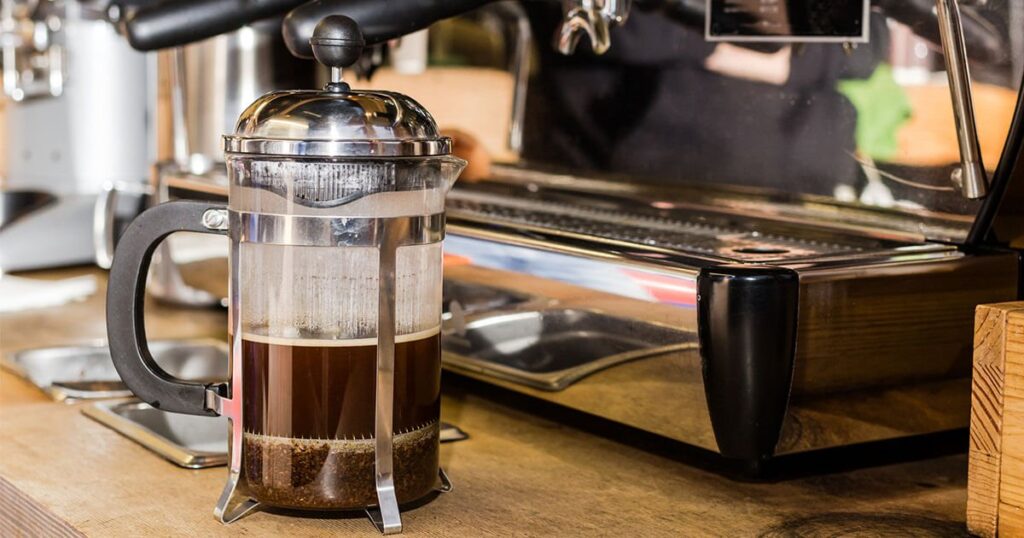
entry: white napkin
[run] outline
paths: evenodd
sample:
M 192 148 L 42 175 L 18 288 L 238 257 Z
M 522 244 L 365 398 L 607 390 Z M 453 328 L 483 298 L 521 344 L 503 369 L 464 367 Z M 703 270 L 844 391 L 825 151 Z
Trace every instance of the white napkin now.
M 83 300 L 97 291 L 97 281 L 95 275 L 87 275 L 59 280 L 43 280 L 12 276 L 0 273 L 0 312 L 11 312 L 36 308 L 42 308 L 62 305 L 74 301 Z

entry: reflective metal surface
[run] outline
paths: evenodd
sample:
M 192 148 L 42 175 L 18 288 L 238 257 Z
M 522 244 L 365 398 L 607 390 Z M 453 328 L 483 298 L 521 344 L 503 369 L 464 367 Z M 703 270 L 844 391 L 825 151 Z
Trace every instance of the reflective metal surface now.
M 632 175 L 576 174 L 544 169 L 498 165 L 493 168 L 494 183 L 514 185 L 528 192 L 536 192 L 540 198 L 559 193 L 563 202 L 577 203 L 596 196 L 603 203 L 617 207 L 623 203 L 655 209 L 720 213 L 736 219 L 766 220 L 798 227 L 795 233 L 799 235 L 806 229 L 822 228 L 880 240 L 903 242 L 922 242 L 928 240 L 957 243 L 967 234 L 973 221 L 970 217 L 916 207 L 874 208 L 842 202 L 823 196 L 781 193 L 768 190 L 728 186 L 691 184 L 656 185 Z M 461 184 L 454 190 L 473 189 L 475 185 Z
M 57 401 L 73 402 L 77 400 L 130 397 L 132 393 L 121 382 L 110 356 L 109 350 L 105 344 L 99 343 L 94 345 L 83 345 L 23 350 L 0 357 L 0 366 L 27 380 Z M 227 347 L 224 343 L 213 340 L 164 340 L 151 342 L 150 346 L 157 363 L 169 373 L 180 379 L 211 382 L 228 378 L 228 364 Z
M 265 95 L 248 107 L 239 118 L 233 136 L 225 136 L 224 148 L 226 152 L 292 156 L 425 156 L 450 154 L 451 139 L 440 135 L 435 121 L 421 105 L 409 97 L 392 92 L 370 91 L 331 92 L 326 91 L 284 91 Z
M 578 310 L 545 310 L 541 311 L 520 311 L 479 316 L 464 324 L 448 323 L 443 333 L 444 364 L 450 368 L 498 377 L 545 390 L 562 390 L 578 380 L 600 370 L 645 357 L 697 347 L 696 334 L 661 325 L 616 317 L 598 312 Z
M 577 239 L 614 248 L 649 252 L 651 259 L 667 255 L 698 257 L 706 260 L 769 263 L 863 257 L 872 253 L 887 255 L 892 250 L 912 245 L 892 240 L 866 238 L 861 235 L 826 229 L 829 223 L 808 224 L 799 229 L 765 219 L 717 213 L 715 207 L 679 207 L 667 202 L 633 200 L 627 197 L 592 195 L 543 188 L 537 185 L 523 188 L 489 185 L 473 185 L 454 190 L 448 200 L 449 219 L 455 224 L 505 229 L 514 234 L 528 235 L 532 232 L 541 232 L 569 239 Z
M 145 403 L 130 399 L 130 401 L 98 402 L 82 408 L 83 414 L 107 426 L 178 466 L 191 469 L 198 469 L 225 465 L 227 461 L 228 434 L 230 430 L 228 420 L 223 417 L 210 417 L 170 413 L 156 409 Z
M 242 240 L 266 244 L 337 247 L 341 246 L 368 247 L 377 245 L 388 226 L 395 226 L 403 236 L 398 240 L 401 245 L 427 244 L 443 240 L 444 213 L 421 216 L 387 218 L 325 217 L 262 214 L 247 212 L 241 212 L 236 215 L 242 231 Z
M 564 16 L 555 37 L 556 47 L 561 54 L 569 55 L 574 53 L 581 37 L 587 35 L 591 48 L 595 54 L 604 54 L 611 46 L 610 28 L 624 24 L 630 11 L 630 0 L 563 0 Z
M 163 127 L 174 133 L 175 160 L 192 173 L 203 174 L 223 165 L 223 134 L 232 132 L 239 114 L 258 97 L 273 90 L 309 84 L 313 77 L 312 67 L 307 66 L 309 80 L 282 81 L 285 69 L 280 62 L 273 61 L 276 47 L 281 47 L 278 21 L 271 20 L 244 27 L 238 30 L 177 49 L 161 53 L 168 59 L 172 78 L 171 98 L 172 108 L 172 125 Z
M 145 182 L 155 153 L 154 137 L 149 123 L 151 91 L 155 91 L 155 77 L 146 56 L 131 49 L 123 37 L 85 2 L 63 1 L 24 1 L 4 0 L 0 11 L 12 10 L 15 19 L 5 21 L 0 29 L 5 55 L 3 62 L 5 91 L 12 94 L 3 112 L 5 185 L 9 189 L 43 190 L 58 195 L 97 194 L 105 182 Z M 34 33 L 16 37 L 7 32 L 19 32 L 7 24 L 32 26 Z M 11 54 L 12 47 L 20 52 Z
M 379 274 L 375 396 L 375 425 L 374 432 L 375 484 L 378 502 L 379 524 L 377 518 L 371 518 L 383 534 L 400 533 L 403 526 L 394 481 L 394 414 L 395 346 L 398 329 L 396 310 L 397 282 L 397 251 L 402 242 L 401 227 L 393 220 L 383 226 L 378 245 L 379 251 Z
M 443 314 L 449 319 L 457 313 L 462 315 L 506 309 L 516 306 L 529 301 L 530 297 L 524 294 L 485 285 L 458 282 L 450 280 L 445 280 L 443 286 Z
M 931 260 L 909 257 L 899 262 L 861 262 L 825 269 L 799 270 L 801 286 L 794 376 L 789 408 L 776 454 L 783 454 L 963 427 L 967 422 L 968 369 L 973 308 L 977 303 L 1007 300 L 1016 296 L 1016 261 L 1012 255 L 971 257 L 960 254 Z M 602 270 L 579 270 L 585 254 L 564 244 L 559 257 L 543 268 L 510 262 L 506 268 L 492 268 L 472 257 L 446 267 L 446 279 L 465 288 L 502 286 L 497 290 L 531 298 L 529 302 L 463 316 L 467 327 L 479 319 L 503 321 L 521 314 L 530 320 L 530 309 L 598 311 L 638 323 L 649 323 L 692 334 L 698 330 L 695 277 L 663 267 L 631 265 L 595 256 L 587 260 L 602 264 Z M 461 343 L 450 329 L 457 320 L 447 319 L 444 329 L 445 365 L 450 370 L 512 390 L 714 451 L 718 449 L 712 430 L 704 392 L 700 354 L 696 346 L 618 364 L 597 371 L 558 391 L 516 380 L 479 359 L 467 367 L 458 363 L 461 353 L 448 347 L 450 342 Z M 523 346 L 519 334 L 494 334 L 493 347 L 514 358 Z M 553 253 L 553 243 L 535 245 L 521 261 Z M 585 346 L 578 346 L 556 356 L 564 362 L 586 352 Z M 445 248 L 456 245 L 459 232 L 450 228 Z M 491 347 L 486 341 L 477 348 Z
M 954 171 L 953 180 L 966 198 L 975 199 L 986 197 L 988 190 L 988 184 L 982 159 L 975 116 L 967 54 L 961 21 L 961 12 L 958 0 L 936 0 L 936 6 L 946 67 L 954 112 L 962 167 Z
M 66 55 L 62 18 L 66 15 L 61 2 L 18 2 L 14 0 L 2 0 L 0 4 L 0 42 L 3 90 L 6 96 L 16 102 L 39 97 L 58 97 L 63 93 L 66 74 Z
M 514 35 L 514 42 L 508 45 L 513 48 L 510 69 L 515 82 L 513 93 L 508 139 L 508 148 L 517 155 L 522 151 L 524 122 L 529 78 L 531 73 L 532 51 L 534 44 L 534 36 L 526 13 L 520 4 L 514 1 L 502 1 L 482 7 L 477 13 L 485 12 L 489 10 L 502 20 Z

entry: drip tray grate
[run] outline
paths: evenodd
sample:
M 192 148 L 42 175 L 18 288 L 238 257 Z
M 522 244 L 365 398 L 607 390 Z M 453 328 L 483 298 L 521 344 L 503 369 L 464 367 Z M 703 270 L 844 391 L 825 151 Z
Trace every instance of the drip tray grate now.
M 827 240 L 814 238 L 809 232 L 806 237 L 799 237 L 756 228 L 754 219 L 746 220 L 677 210 L 670 212 L 658 211 L 627 200 L 618 200 L 616 207 L 603 207 L 598 204 L 571 203 L 464 189 L 453 191 L 448 202 L 449 215 L 454 219 L 581 236 L 597 241 L 623 243 L 640 247 L 671 251 L 683 255 L 699 255 L 743 262 L 789 261 L 827 256 L 848 256 L 898 246 L 858 236 L 827 235 Z

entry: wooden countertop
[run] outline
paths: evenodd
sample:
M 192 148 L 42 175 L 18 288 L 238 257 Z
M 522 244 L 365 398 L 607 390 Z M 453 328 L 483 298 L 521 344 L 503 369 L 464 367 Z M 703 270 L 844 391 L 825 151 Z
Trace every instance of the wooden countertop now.
M 407 536 L 570 536 L 575 535 L 676 536 L 729 535 L 808 536 L 847 531 L 868 535 L 943 536 L 965 532 L 966 455 L 960 455 L 766 483 L 735 482 L 688 464 L 532 414 L 449 384 L 443 402 L 443 418 L 470 433 L 470 440 L 442 446 L 442 463 L 454 482 L 455 490 L 403 515 Z M 340 533 L 375 537 L 373 526 L 361 515 L 305 518 L 261 511 L 225 528 L 211 514 L 227 473 L 224 468 L 193 471 L 180 469 L 81 414 L 78 406 L 53 403 L 9 373 L 0 371 L 0 535 L 11 535 L 18 524 L 26 534 L 120 536 L 264 535 L 313 536 Z M 20 348 L 93 340 L 103 336 L 102 285 L 99 293 L 83 303 L 0 316 L 0 350 L 7 352 Z M 223 334 L 224 314 L 153 307 L 148 325 L 152 337 L 181 337 Z M 83 269 L 46 273 L 48 277 L 71 276 L 91 271 Z

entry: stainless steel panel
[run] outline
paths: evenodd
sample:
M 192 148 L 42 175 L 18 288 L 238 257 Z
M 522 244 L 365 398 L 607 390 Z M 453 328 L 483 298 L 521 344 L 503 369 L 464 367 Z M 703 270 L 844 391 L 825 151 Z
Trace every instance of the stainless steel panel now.
M 952 250 L 938 257 L 907 255 L 895 261 L 849 261 L 844 266 L 797 268 L 801 276 L 801 311 L 792 395 L 778 455 L 958 428 L 967 424 L 969 384 L 963 365 L 969 365 L 971 318 L 976 303 L 1009 300 L 1016 296 L 1016 261 L 1014 255 L 965 255 Z M 717 450 L 705 399 L 698 346 L 614 365 L 581 379 L 560 391 L 529 385 L 491 369 L 463 367 L 446 342 L 444 367 L 492 384 L 714 451 Z M 611 269 L 627 267 L 611 253 L 589 259 L 563 244 L 559 259 L 544 272 L 512 263 L 503 268 L 461 263 L 446 268 L 446 279 L 459 286 L 483 285 L 529 298 L 527 302 L 508 307 L 496 306 L 498 318 L 544 305 L 548 309 L 596 310 L 637 321 L 675 327 L 693 335 L 697 328 L 694 290 L 685 288 L 687 273 L 666 270 L 652 279 L 630 281 Z M 467 315 L 466 326 L 489 316 L 486 310 Z M 591 279 L 612 273 L 603 291 Z M 594 272 L 578 271 L 582 261 L 596 263 Z M 550 254 L 534 243 L 533 260 Z M 510 334 L 504 342 L 514 342 L 521 334 Z M 450 338 L 446 321 L 445 339 Z

